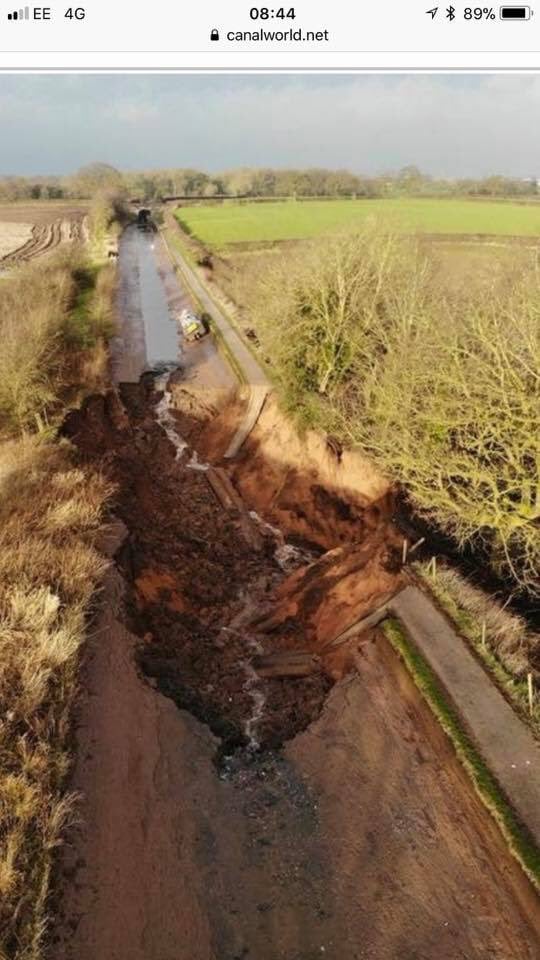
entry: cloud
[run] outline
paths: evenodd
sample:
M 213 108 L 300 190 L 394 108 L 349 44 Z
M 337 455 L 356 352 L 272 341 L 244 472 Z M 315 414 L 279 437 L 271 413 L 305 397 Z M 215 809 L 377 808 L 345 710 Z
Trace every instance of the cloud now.
M 313 166 L 347 167 L 357 172 L 375 173 L 413 163 L 434 175 L 477 176 L 495 172 L 519 176 L 540 175 L 540 76 L 531 75 L 372 75 L 222 75 L 0 76 L 0 173 L 64 173 L 97 158 L 124 168 L 195 166 L 214 171 L 240 165 Z

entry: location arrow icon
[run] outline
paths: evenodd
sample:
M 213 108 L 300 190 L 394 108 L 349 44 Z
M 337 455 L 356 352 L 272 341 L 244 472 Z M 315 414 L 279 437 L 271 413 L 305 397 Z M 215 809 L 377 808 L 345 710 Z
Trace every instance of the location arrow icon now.
M 438 11 L 438 6 L 427 11 L 426 12 L 427 14 L 431 14 L 432 18 L 433 19 L 434 19 Z

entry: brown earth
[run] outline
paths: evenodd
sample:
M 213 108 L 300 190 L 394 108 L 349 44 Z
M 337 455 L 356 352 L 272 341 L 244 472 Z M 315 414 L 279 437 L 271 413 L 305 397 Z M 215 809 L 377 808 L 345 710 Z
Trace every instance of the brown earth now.
M 47 224 L 59 219 L 76 220 L 81 220 L 88 211 L 88 204 L 83 202 L 72 202 L 60 200 L 56 201 L 0 203 L 0 222 L 14 223 L 19 222 L 38 224 Z
M 122 385 L 122 401 L 113 393 L 92 398 L 81 411 L 70 416 L 65 429 L 87 456 L 99 459 L 118 485 L 117 513 L 130 533 L 118 560 L 130 586 L 128 622 L 143 639 L 139 652 L 141 667 L 181 706 L 186 707 L 226 741 L 243 743 L 245 726 L 254 707 L 251 689 L 241 664 L 255 654 L 299 647 L 322 653 L 321 647 L 399 588 L 399 564 L 391 526 L 378 515 L 373 529 L 359 523 L 359 515 L 351 514 L 348 528 L 351 545 L 347 550 L 335 550 L 310 566 L 309 588 L 299 591 L 297 575 L 286 576 L 275 560 L 276 541 L 269 528 L 257 526 L 258 537 L 245 536 L 246 511 L 223 510 L 203 471 L 178 468 L 173 449 L 153 416 L 155 397 L 151 376 L 140 385 Z M 330 685 L 327 674 L 340 675 L 348 660 L 344 649 L 339 661 L 321 659 L 322 672 L 298 683 L 276 679 L 267 681 L 271 692 L 258 735 L 263 743 L 278 745 L 317 717 Z M 343 534 L 345 520 L 339 519 L 339 533 Z M 308 509 L 317 511 L 317 502 Z
M 393 494 L 386 480 L 360 452 L 336 448 L 319 434 L 310 430 L 301 438 L 293 424 L 284 417 L 274 396 L 268 397 L 256 426 L 233 461 L 221 461 L 246 406 L 245 388 L 239 390 L 218 414 L 208 417 L 201 399 L 191 393 L 187 416 L 192 425 L 188 428 L 181 413 L 186 409 L 184 398 L 186 392 L 180 384 L 173 387 L 175 406 L 179 408 L 182 433 L 189 428 L 189 436 L 204 458 L 223 463 L 246 503 L 260 512 L 289 536 L 329 550 L 341 543 L 360 540 L 386 523 L 393 510 Z
M 214 759 L 217 743 L 207 728 L 142 681 L 134 666 L 134 639 L 118 622 L 122 606 L 118 576 L 111 573 L 85 667 L 84 692 L 77 709 L 79 757 L 73 784 L 84 793 L 83 818 L 64 854 L 63 895 L 51 956 L 58 960 L 310 960 L 323 956 L 340 960 L 535 960 L 540 945 L 537 903 L 506 851 L 445 741 L 400 665 L 381 640 L 364 648 L 356 673 L 333 687 L 321 717 L 281 752 L 269 752 L 249 763 L 232 763 L 217 776 Z
M 255 430 L 234 464 L 221 459 L 243 413 L 246 396 L 228 396 L 228 385 L 213 374 L 222 361 L 209 339 L 181 353 L 179 369 L 169 378 L 178 429 L 191 446 L 178 454 L 156 421 L 157 394 L 150 374 L 101 397 L 93 397 L 67 420 L 65 433 L 118 484 L 114 513 L 123 520 L 124 535 L 109 550 L 117 560 L 106 581 L 88 650 L 76 712 L 76 761 L 71 786 L 82 794 L 81 819 L 64 850 L 58 882 L 58 922 L 53 933 L 51 960 L 313 960 L 531 960 L 540 952 L 539 902 L 472 789 L 445 737 L 386 642 L 373 631 L 330 651 L 328 643 L 401 584 L 400 541 L 389 519 L 393 505 L 386 486 L 365 463 L 311 435 L 301 441 L 269 402 Z M 129 357 L 141 337 L 141 316 L 123 315 L 123 351 Z M 156 253 L 168 301 L 176 307 L 187 297 Z M 213 473 L 199 469 L 210 458 L 218 467 Z M 128 269 L 124 284 L 135 283 Z
M 66 428 L 86 454 L 100 458 L 120 487 L 116 509 L 130 534 L 118 560 L 129 584 L 128 621 L 143 639 L 138 652 L 142 669 L 157 680 L 164 691 L 206 723 L 226 741 L 243 742 L 244 727 L 252 711 L 252 700 L 241 663 L 255 652 L 255 637 L 242 627 L 246 619 L 267 602 L 275 585 L 283 576 L 273 557 L 273 542 L 262 540 L 262 551 L 255 551 L 246 540 L 237 511 L 224 513 L 203 472 L 189 469 L 179 470 L 170 444 L 152 416 L 152 380 L 144 388 L 126 387 L 122 390 L 129 412 L 127 422 L 114 395 L 94 398 L 81 415 L 73 415 Z M 301 714 L 296 693 L 287 687 L 277 696 L 274 710 L 265 718 L 264 737 L 278 743 L 285 738 L 289 722 L 301 723 L 292 717 Z M 330 682 L 320 675 L 303 687 L 309 718 L 320 710 Z
M 0 262 L 7 255 L 26 244 L 32 238 L 32 224 L 23 222 L 17 223 L 4 223 L 0 224 Z
M 264 462 L 264 443 L 253 441 L 257 470 L 243 454 L 252 498 L 245 503 L 262 511 L 265 520 L 284 519 L 283 533 L 313 547 L 310 566 L 299 552 L 285 573 L 276 562 L 276 536 L 258 522 L 259 539 L 245 536 L 245 512 L 223 509 L 202 471 L 189 468 L 191 449 L 179 459 L 153 416 L 157 399 L 151 376 L 120 388 L 121 393 L 92 398 L 67 420 L 65 430 L 86 457 L 100 463 L 119 486 L 114 508 L 128 531 L 108 580 L 89 651 L 77 713 L 77 760 L 72 785 L 84 795 L 83 818 L 63 858 L 52 960 L 314 960 L 319 957 L 345 960 L 533 960 L 540 949 L 540 915 L 536 899 L 409 678 L 382 637 L 372 633 L 351 641 L 333 657 L 325 654 L 326 643 L 400 584 L 398 541 L 382 505 L 370 516 L 369 486 L 346 495 L 334 453 L 325 468 L 303 450 L 302 468 Z M 321 655 L 321 669 L 306 676 L 259 678 L 249 666 L 256 655 L 283 650 L 311 650 Z M 288 477 L 288 494 L 268 496 L 280 470 Z M 322 483 L 324 470 L 336 471 L 334 486 Z M 198 436 L 203 450 L 200 421 L 191 421 L 191 436 Z M 321 487 L 329 495 L 324 507 L 312 488 Z M 231 468 L 232 479 L 241 487 L 236 467 Z M 190 427 L 185 406 L 181 426 Z
M 323 955 L 333 960 L 487 960 L 534 960 L 539 945 L 537 904 L 504 849 L 447 745 L 393 654 L 380 640 L 364 648 L 356 674 L 334 686 L 320 719 L 281 752 L 269 752 L 249 763 L 233 762 L 217 776 L 214 759 L 217 743 L 209 730 L 142 681 L 134 668 L 134 639 L 117 620 L 122 616 L 121 583 L 116 573 L 110 572 L 83 675 L 84 691 L 77 708 L 79 757 L 73 784 L 84 793 L 83 820 L 74 832 L 63 859 L 63 892 L 51 955 L 56 960 L 250 960 L 312 960 Z
M 60 244 L 82 240 L 84 236 L 84 220 L 86 213 L 84 206 L 77 206 L 61 203 L 50 204 L 26 204 L 0 205 L 0 262 L 4 268 L 31 260 L 55 250 Z M 27 228 L 24 234 L 20 233 L 23 226 Z

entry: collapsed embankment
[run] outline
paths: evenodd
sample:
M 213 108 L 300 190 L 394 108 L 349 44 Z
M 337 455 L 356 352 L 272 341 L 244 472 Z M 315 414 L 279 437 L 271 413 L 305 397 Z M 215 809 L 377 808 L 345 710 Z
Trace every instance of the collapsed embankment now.
M 257 425 L 233 461 L 224 456 L 239 424 L 245 424 L 249 398 L 230 392 L 230 377 L 209 337 L 185 349 L 174 375 L 150 376 L 88 401 L 64 426 L 84 457 L 116 482 L 115 512 L 124 530 L 102 594 L 103 606 L 89 643 L 77 713 L 77 755 L 72 787 L 84 796 L 81 823 L 64 858 L 54 960 L 222 960 L 369 956 L 389 960 L 404 954 L 452 960 L 459 954 L 475 960 L 538 956 L 538 903 L 405 670 L 380 635 L 365 634 L 333 648 L 332 641 L 402 584 L 401 539 L 391 524 L 392 499 L 384 483 L 362 459 L 329 446 L 311 433 L 301 440 L 269 399 Z M 133 311 L 122 309 L 121 366 L 115 365 L 115 379 L 128 378 L 138 351 L 189 298 L 161 262 L 169 310 L 160 310 L 145 286 L 138 306 L 140 256 L 150 269 L 153 262 L 132 243 L 123 285 Z
M 383 493 L 376 502 L 368 498 L 368 482 L 359 493 L 340 491 L 337 475 L 341 468 L 331 466 L 331 456 L 313 442 L 302 457 L 302 443 L 290 444 L 286 463 L 272 459 L 277 449 L 254 436 L 230 472 L 232 484 L 244 497 L 223 505 L 217 476 L 192 449 L 171 442 L 158 418 L 164 400 L 152 377 L 145 377 L 139 385 L 122 385 L 119 392 L 94 397 L 69 417 L 64 428 L 86 458 L 100 462 L 118 488 L 116 511 L 129 532 L 118 561 L 128 585 L 127 622 L 140 639 L 139 662 L 145 673 L 155 679 L 161 690 L 208 725 L 228 745 L 278 745 L 308 725 L 320 712 L 332 680 L 342 675 L 347 666 L 347 651 L 327 652 L 326 648 L 343 630 L 389 598 L 401 584 L 399 543 L 389 518 L 389 497 Z M 198 451 L 204 447 L 201 422 L 195 420 L 193 394 L 182 417 L 181 434 L 199 433 Z M 252 661 L 281 653 L 273 667 L 266 666 L 264 683 L 253 668 Z M 271 435 L 277 442 L 277 411 L 273 409 Z M 305 656 L 295 661 L 285 655 L 294 651 Z M 204 416 L 208 416 L 208 399 L 205 392 Z M 264 417 L 259 432 L 268 428 Z
M 65 430 L 86 460 L 99 465 L 118 487 L 114 508 L 125 529 L 87 660 L 78 719 L 78 756 L 73 785 L 85 795 L 83 825 L 65 858 L 55 960 L 92 960 L 96 956 L 137 960 L 222 960 L 364 956 L 390 960 L 406 951 L 415 956 L 506 960 L 512 953 L 533 960 L 539 943 L 532 896 L 454 758 L 401 667 L 382 642 L 365 636 L 328 654 L 327 643 L 401 585 L 400 540 L 392 526 L 389 493 L 357 465 L 356 480 L 318 439 L 292 437 L 271 403 L 234 464 L 219 459 L 243 412 L 241 399 L 213 409 L 206 390 L 203 405 L 175 373 L 171 396 L 153 376 L 90 399 L 66 420 Z
M 229 464 L 222 460 L 247 406 L 246 388 L 240 390 L 216 415 L 208 416 L 202 404 L 191 402 L 189 406 L 190 423 L 186 424 L 181 416 L 187 400 L 185 388 L 180 383 L 171 385 L 175 404 L 180 413 L 181 429 L 187 431 L 192 442 L 196 442 L 200 455 L 214 462 L 224 462 L 233 482 L 246 501 L 282 528 L 285 533 L 313 543 L 325 550 L 361 540 L 364 534 L 389 521 L 393 508 L 393 494 L 387 481 L 366 457 L 355 451 L 336 448 L 321 435 L 311 430 L 300 436 L 293 423 L 285 417 L 274 397 L 268 397 L 257 423 L 236 457 Z

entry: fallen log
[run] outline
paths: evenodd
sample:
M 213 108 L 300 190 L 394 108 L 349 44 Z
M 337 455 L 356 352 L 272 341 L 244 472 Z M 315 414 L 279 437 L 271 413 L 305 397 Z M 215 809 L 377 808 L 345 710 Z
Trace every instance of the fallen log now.
M 217 468 L 210 466 L 206 473 L 206 477 L 220 504 L 227 510 L 241 510 L 242 506 L 238 496 L 226 474 Z
M 223 469 L 210 466 L 205 475 L 209 484 L 222 507 L 229 512 L 239 514 L 239 526 L 242 534 L 249 546 L 257 552 L 261 552 L 264 546 L 264 541 L 259 529 L 247 512 L 240 496 L 236 490 L 227 474 Z
M 321 662 L 319 657 L 309 652 L 299 651 L 284 651 L 271 654 L 259 655 L 253 658 L 252 665 L 259 676 L 264 678 L 275 677 L 305 677 L 320 671 L 321 667 Z
M 338 647 L 371 628 L 377 625 L 388 616 L 388 600 L 368 615 L 357 621 L 335 638 L 323 647 L 322 652 L 326 653 Z

